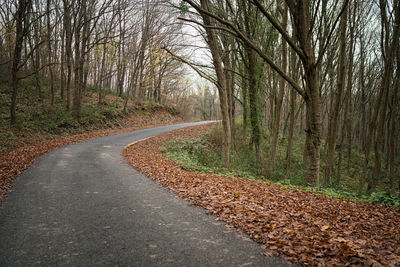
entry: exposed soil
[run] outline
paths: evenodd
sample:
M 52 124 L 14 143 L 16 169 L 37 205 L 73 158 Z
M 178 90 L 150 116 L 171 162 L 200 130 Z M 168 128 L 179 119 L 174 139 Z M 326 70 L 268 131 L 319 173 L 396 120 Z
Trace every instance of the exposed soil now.
M 186 138 L 195 138 L 203 131 L 209 129 L 210 125 L 182 129 L 160 135 L 134 144 L 126 148 L 123 153 L 129 163 L 134 167 L 157 182 L 193 204 L 205 208 L 207 212 L 248 234 L 252 239 L 261 244 L 267 256 L 278 256 L 283 257 L 294 263 L 316 266 L 400 266 L 400 209 L 381 206 L 376 206 L 366 203 L 331 198 L 297 189 L 287 189 L 281 186 L 267 183 L 236 178 L 222 177 L 216 175 L 199 173 L 183 170 L 180 166 L 163 156 L 160 147 L 168 140 L 179 137 Z

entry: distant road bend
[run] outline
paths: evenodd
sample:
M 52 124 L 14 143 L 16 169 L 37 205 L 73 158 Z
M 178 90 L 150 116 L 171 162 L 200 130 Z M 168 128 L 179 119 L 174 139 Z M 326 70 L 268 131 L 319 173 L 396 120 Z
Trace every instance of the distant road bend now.
M 204 210 L 193 206 L 153 182 L 139 173 L 126 163 L 121 153 L 126 145 L 135 141 L 176 129 L 203 123 L 192 123 L 160 127 L 132 132 L 90 140 L 56 149 L 40 158 L 25 172 L 19 177 L 0 214 L 0 266 L 183 266 L 287 266 L 284 260 L 277 258 L 269 259 L 261 255 L 262 251 L 258 245 L 236 231 L 228 232 L 223 222 L 215 221 L 215 217 L 205 215 Z

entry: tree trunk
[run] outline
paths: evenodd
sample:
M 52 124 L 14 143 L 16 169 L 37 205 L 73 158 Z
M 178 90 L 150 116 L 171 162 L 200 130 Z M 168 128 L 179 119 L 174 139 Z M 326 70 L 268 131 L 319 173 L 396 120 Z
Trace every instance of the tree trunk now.
M 296 94 L 294 90 L 290 90 L 290 107 L 289 124 L 288 141 L 286 153 L 287 170 L 290 170 L 291 168 L 292 157 L 293 143 L 294 127 L 295 119 L 296 99 Z
M 76 120 L 79 121 L 81 116 L 81 105 L 82 95 L 84 80 L 84 74 L 85 52 L 87 39 L 88 23 L 87 15 L 88 10 L 87 5 L 87 0 L 82 0 L 79 10 L 78 18 L 75 24 L 75 50 L 74 83 L 73 113 Z
M 23 45 L 24 37 L 26 33 L 26 29 L 27 25 L 26 20 L 26 14 L 32 2 L 28 0 L 19 0 L 15 18 L 15 41 L 13 57 L 12 61 L 11 78 L 11 84 L 12 90 L 10 110 L 10 124 L 15 126 L 16 120 L 16 109 L 19 77 L 18 79 L 18 73 L 20 66 L 21 57 Z
M 394 11 L 395 19 L 393 27 L 393 33 L 392 40 L 384 39 L 384 48 L 383 46 L 385 56 L 384 63 L 384 72 L 382 78 L 381 84 L 382 98 L 380 102 L 379 101 L 380 106 L 376 112 L 379 113 L 379 122 L 378 120 L 376 139 L 374 144 L 375 160 L 375 164 L 369 189 L 372 191 L 376 188 L 380 179 L 381 165 L 381 156 L 384 139 L 384 134 L 386 118 L 386 112 L 389 99 L 389 93 L 393 78 L 394 64 L 396 54 L 399 45 L 400 29 L 400 5 L 398 2 L 394 4 Z M 380 4 L 382 21 L 383 25 L 387 23 L 386 18 L 386 1 L 380 0 Z M 390 27 L 385 27 L 388 32 Z
M 246 140 L 247 138 L 247 129 L 248 111 L 248 100 L 247 85 L 246 78 L 244 77 L 242 77 L 242 86 L 241 90 L 242 94 L 242 100 L 243 118 L 243 140 Z M 244 72 L 243 75 L 245 75 Z
M 61 54 L 60 73 L 60 95 L 63 100 L 65 99 L 65 79 L 66 81 L 65 72 L 65 31 L 63 28 L 59 31 L 61 31 Z
M 222 59 L 220 54 L 220 50 L 218 46 L 218 40 L 214 29 L 210 28 L 213 24 L 211 18 L 203 13 L 202 16 L 204 24 L 207 37 L 207 42 L 209 46 L 212 55 L 213 63 L 216 73 L 217 79 L 221 111 L 222 117 L 222 121 L 224 133 L 223 142 L 223 154 L 222 156 L 224 164 L 224 167 L 228 167 L 230 164 L 231 132 L 230 125 L 230 118 L 228 108 L 228 97 L 226 83 L 226 79 L 223 68 L 222 63 Z M 201 0 L 200 2 L 201 6 L 204 10 L 209 11 L 209 0 Z
M 349 51 L 348 56 L 349 62 L 347 72 L 347 82 L 345 99 L 345 108 L 344 112 L 340 138 L 338 149 L 338 156 L 339 156 L 337 169 L 336 180 L 337 185 L 340 185 L 341 179 L 341 173 L 343 157 L 343 146 L 345 137 L 347 132 L 348 142 L 348 168 L 350 168 L 351 160 L 351 150 L 352 130 L 351 113 L 352 109 L 351 104 L 352 106 L 352 84 L 353 80 L 354 48 L 355 50 L 354 41 L 355 37 L 354 32 L 356 25 L 356 12 L 358 8 L 356 4 L 353 7 L 353 12 L 351 18 L 352 20 L 349 28 L 350 30 L 350 36 Z
M 267 164 L 265 172 L 266 177 L 270 177 L 275 168 L 276 150 L 279 134 L 280 126 L 280 122 L 281 112 L 284 95 L 286 82 L 284 78 L 280 76 L 279 83 L 279 90 L 275 106 L 274 115 L 272 123 L 272 128 L 270 142 L 269 158 Z M 287 44 L 283 37 L 281 39 L 281 66 L 282 70 L 286 72 L 287 64 Z M 286 31 L 287 21 L 287 8 L 285 4 L 282 11 L 282 28 Z
M 307 92 L 308 96 L 305 100 L 306 106 L 306 130 L 305 153 L 304 159 L 305 167 L 305 180 L 308 185 L 317 187 L 319 186 L 320 166 L 320 148 L 322 131 L 321 110 L 321 100 L 318 79 L 317 69 L 311 66 L 315 64 L 310 64 L 306 69 L 306 73 Z
M 81 76 L 80 78 L 81 73 L 80 69 L 81 63 L 80 64 L 81 57 L 80 55 L 82 47 L 81 46 L 81 33 L 78 25 L 76 25 L 75 38 L 75 52 L 74 73 L 74 84 L 73 105 L 73 113 L 74 117 L 78 122 L 80 118 L 80 100 L 81 102 L 80 95 L 80 84 Z
M 64 10 L 64 20 L 65 42 L 65 58 L 67 70 L 66 81 L 66 97 L 67 101 L 66 106 L 67 110 L 70 110 L 71 106 L 71 90 L 72 68 L 72 38 L 73 33 L 71 27 L 71 5 L 67 0 L 63 0 Z
M 50 103 L 53 107 L 54 103 L 55 96 L 54 87 L 54 76 L 52 64 L 52 33 L 51 29 L 50 12 L 51 14 L 50 5 L 50 0 L 46 0 L 46 7 L 47 27 L 47 44 L 48 60 L 47 58 L 49 72 L 50 76 L 50 90 L 51 96 Z
M 35 74 L 34 73 L 35 79 L 36 87 L 38 91 L 40 103 L 43 104 L 43 99 L 42 88 L 40 78 L 40 54 L 41 50 L 39 45 L 32 54 L 32 63 L 34 68 Z M 36 44 L 40 42 L 39 38 L 39 34 L 41 26 L 39 25 L 40 21 L 40 19 L 33 24 L 34 30 L 34 38 L 29 38 L 29 42 L 31 50 L 35 49 L 34 48 L 34 45 L 33 40 L 34 40 Z
M 249 66 L 248 70 L 249 84 L 248 92 L 249 92 L 250 116 L 250 121 L 252 129 L 251 134 L 251 144 L 254 146 L 256 153 L 257 162 L 262 163 L 263 156 L 262 158 L 261 139 L 260 113 L 260 103 L 259 87 L 256 76 L 257 68 L 256 56 L 254 51 L 247 47 L 246 52 L 248 58 Z
M 103 100 L 102 102 L 103 93 L 102 92 L 104 88 L 105 74 L 105 66 L 106 56 L 107 46 L 105 40 L 103 44 L 102 59 L 101 63 L 98 87 L 98 104 L 102 104 Z
M 395 190 L 395 185 L 396 167 L 395 163 L 396 147 L 396 141 L 398 140 L 396 134 L 396 118 L 398 118 L 398 113 L 397 115 L 399 105 L 398 92 L 400 85 L 400 71 L 397 69 L 397 74 L 396 83 L 394 87 L 394 91 L 391 98 L 392 102 L 391 108 L 390 117 L 388 148 L 388 175 L 390 183 L 392 189 Z
M 290 91 L 290 101 L 289 122 L 288 143 L 286 153 L 287 170 L 290 170 L 291 168 L 293 144 L 293 139 L 295 124 L 296 114 L 296 93 L 293 89 L 291 90 Z M 298 76 L 298 66 L 296 63 L 296 55 L 292 50 L 290 57 L 290 63 L 292 76 L 297 82 Z M 298 115 L 300 110 L 300 108 L 297 114 Z
M 333 109 L 330 113 L 329 129 L 327 141 L 327 157 L 324 176 L 323 186 L 328 187 L 331 181 L 331 176 L 333 172 L 335 150 L 340 109 L 340 105 L 342 100 L 342 96 L 344 88 L 345 76 L 345 69 L 346 41 L 346 35 L 347 13 L 347 7 L 344 11 L 340 21 L 339 32 L 340 30 L 340 43 L 339 47 L 338 68 L 338 76 L 336 93 L 334 97 L 334 102 Z
M 121 15 L 122 10 L 120 10 L 119 13 L 119 30 L 121 37 L 121 39 L 118 45 L 118 61 L 117 65 L 118 70 L 117 77 L 117 90 L 120 97 L 122 96 L 124 88 L 124 83 L 126 68 L 126 63 L 123 57 L 125 56 L 125 24 L 123 24 L 122 13 Z
M 305 87 L 305 94 L 303 97 L 306 104 L 306 136 L 304 156 L 305 181 L 310 186 L 319 186 L 320 166 L 320 150 L 322 130 L 321 110 L 322 104 L 320 88 L 318 77 L 318 67 L 312 42 L 311 20 L 310 7 L 309 1 L 302 1 L 294 2 L 288 1 L 287 3 L 293 17 L 292 23 L 295 28 L 295 33 L 300 46 L 303 52 L 301 59 L 304 71 Z

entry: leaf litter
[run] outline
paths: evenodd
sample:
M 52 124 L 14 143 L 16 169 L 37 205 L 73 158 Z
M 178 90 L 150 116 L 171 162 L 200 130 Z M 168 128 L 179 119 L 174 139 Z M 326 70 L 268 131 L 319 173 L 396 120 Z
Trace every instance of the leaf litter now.
M 265 255 L 282 257 L 294 263 L 313 266 L 400 266 L 400 209 L 341 199 L 333 199 L 323 195 L 317 195 L 297 189 L 288 189 L 275 184 L 194 172 L 184 170 L 177 164 L 163 156 L 160 147 L 169 140 L 176 138 L 196 138 L 200 133 L 209 129 L 212 125 L 203 125 L 173 131 L 133 144 L 124 150 L 123 155 L 132 166 L 192 204 L 206 209 L 208 214 L 214 215 L 250 236 L 255 241 L 260 243 Z
M 183 121 L 180 117 L 171 115 L 170 113 L 162 111 L 158 111 L 146 116 L 133 116 L 129 117 L 124 120 L 125 124 L 132 127 L 120 129 L 110 129 L 99 131 L 91 132 L 69 136 L 63 136 L 52 139 L 34 143 L 20 147 L 10 152 L 0 153 L 0 208 L 1 208 L 7 193 L 11 191 L 15 180 L 19 175 L 31 166 L 38 157 L 56 148 L 86 140 L 116 134 L 128 132 L 141 129 L 177 123 L 182 123 Z

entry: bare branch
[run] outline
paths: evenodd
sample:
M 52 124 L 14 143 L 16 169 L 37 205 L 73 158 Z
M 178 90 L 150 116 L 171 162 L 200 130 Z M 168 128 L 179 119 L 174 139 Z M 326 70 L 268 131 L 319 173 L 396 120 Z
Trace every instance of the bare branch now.
M 168 49 L 168 48 L 165 47 L 161 48 L 171 55 L 186 64 L 199 74 L 201 77 L 209 81 L 218 87 L 219 87 L 218 82 L 208 76 L 202 72 L 191 63 L 182 57 L 177 55 Z
M 304 58 L 304 53 L 300 47 L 298 47 L 287 32 L 273 16 L 262 6 L 258 0 L 248 0 L 251 2 L 257 7 L 270 22 L 279 32 L 286 41 L 299 56 L 299 57 Z
M 261 51 L 262 50 L 249 39 L 236 27 L 231 23 L 203 9 L 192 1 L 190 0 L 184 0 L 199 12 L 213 18 L 222 24 L 228 27 L 233 30 L 242 41 L 252 49 L 257 52 L 257 54 L 267 62 L 270 66 L 273 69 L 292 86 L 294 90 L 295 90 L 303 97 L 305 97 L 305 93 L 299 84 L 295 81 L 287 74 L 276 64 L 275 64 L 271 58 Z
M 322 50 L 320 51 L 319 52 L 318 58 L 316 62 L 316 65 L 318 65 L 322 59 L 324 55 L 329 43 L 330 43 L 330 39 L 332 38 L 333 33 L 336 28 L 337 23 L 338 23 L 340 18 L 347 7 L 349 0 L 345 0 L 345 1 L 342 8 L 333 25 L 330 32 L 329 33 L 324 46 Z

